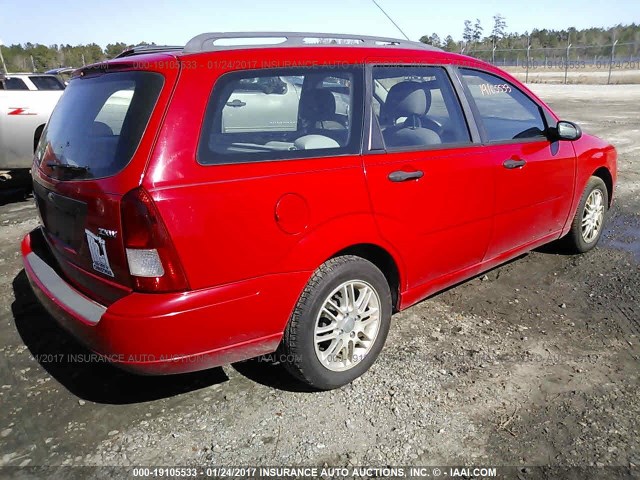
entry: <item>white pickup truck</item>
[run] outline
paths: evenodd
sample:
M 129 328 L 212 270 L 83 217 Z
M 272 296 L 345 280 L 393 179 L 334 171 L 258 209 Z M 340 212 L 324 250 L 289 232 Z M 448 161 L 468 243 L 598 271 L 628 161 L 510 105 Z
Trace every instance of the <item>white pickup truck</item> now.
M 31 166 L 34 151 L 45 125 L 64 90 L 65 86 L 58 76 L 53 75 L 33 74 L 1 74 L 0 79 L 0 189 L 14 186 L 16 180 L 23 181 Z

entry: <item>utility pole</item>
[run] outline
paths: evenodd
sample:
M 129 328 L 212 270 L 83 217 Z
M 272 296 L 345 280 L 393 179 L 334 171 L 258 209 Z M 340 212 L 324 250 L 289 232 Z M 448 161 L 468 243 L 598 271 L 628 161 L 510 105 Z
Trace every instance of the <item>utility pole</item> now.
M 2 54 L 2 47 L 3 43 L 0 39 L 0 59 L 2 63 L 5 75 L 6 74 L 8 73 L 4 58 Z
M 530 62 L 530 50 L 531 48 L 530 37 L 528 41 L 527 51 L 526 70 L 526 74 L 525 83 L 528 83 L 529 74 Z
M 607 84 L 610 84 L 611 77 L 612 67 L 614 60 L 615 51 L 615 47 L 619 40 L 615 40 L 612 45 L 610 62 L 609 67 L 608 77 Z
M 566 51 L 565 67 L 564 84 L 567 84 L 568 67 L 569 63 L 569 52 L 572 45 L 573 44 L 569 43 L 568 44 Z

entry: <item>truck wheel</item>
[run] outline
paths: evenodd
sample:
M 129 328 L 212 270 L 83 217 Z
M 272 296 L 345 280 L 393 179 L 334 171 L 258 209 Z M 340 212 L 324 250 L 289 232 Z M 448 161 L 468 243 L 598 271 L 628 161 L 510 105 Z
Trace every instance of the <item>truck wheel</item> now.
M 608 207 L 608 192 L 603 180 L 594 176 L 589 179 L 581 198 L 569 232 L 565 238 L 565 246 L 575 253 L 583 253 L 588 251 L 595 247 L 601 237 L 604 226 L 605 217 Z
M 328 260 L 316 270 L 301 295 L 284 334 L 282 345 L 286 368 L 296 377 L 316 389 L 325 390 L 337 388 L 351 382 L 366 372 L 374 362 L 383 347 L 389 330 L 392 307 L 390 288 L 384 275 L 373 263 L 356 256 L 347 255 Z

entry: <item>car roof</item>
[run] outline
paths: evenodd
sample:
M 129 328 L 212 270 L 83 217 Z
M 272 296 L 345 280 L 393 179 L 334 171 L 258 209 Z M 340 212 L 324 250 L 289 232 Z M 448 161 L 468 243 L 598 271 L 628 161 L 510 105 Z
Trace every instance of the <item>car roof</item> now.
M 441 49 L 419 42 L 387 37 L 309 32 L 213 32 L 203 33 L 191 38 L 184 47 L 171 45 L 164 46 L 156 45 L 140 45 L 127 49 L 115 58 L 119 58 L 152 53 L 171 53 L 177 55 L 230 50 L 265 49 L 296 47 L 300 48 L 327 47 L 356 48 L 361 47 L 387 49 L 395 49 L 399 48 L 417 50 L 442 51 Z
M 302 62 L 305 57 L 314 56 L 311 51 L 316 49 L 331 50 L 331 55 L 338 61 L 349 63 L 358 63 L 376 61 L 383 63 L 407 63 L 407 59 L 416 59 L 442 64 L 451 64 L 462 65 L 473 68 L 484 68 L 495 73 L 512 78 L 509 74 L 479 59 L 452 52 L 448 52 L 428 44 L 403 39 L 352 34 L 342 34 L 307 32 L 267 31 L 269 32 L 208 32 L 197 35 L 190 39 L 185 46 L 171 45 L 140 45 L 128 48 L 114 58 L 109 60 L 77 69 L 74 76 L 99 65 L 101 69 L 106 65 L 119 65 L 126 66 L 132 62 L 141 69 L 146 65 L 161 65 L 169 58 L 187 57 L 217 53 L 232 54 L 236 51 L 244 56 L 255 50 L 260 50 L 262 57 L 272 57 L 294 56 Z M 129 57 L 142 57 L 134 60 Z M 168 68 L 174 68 L 171 63 Z
M 345 48 L 368 47 L 392 48 L 397 47 L 424 50 L 440 51 L 440 49 L 420 42 L 387 37 L 309 32 L 210 32 L 200 34 L 194 37 L 185 45 L 183 53 L 187 54 L 213 51 L 247 49 L 268 48 L 305 47 L 341 47 Z M 250 40 L 247 44 L 242 42 Z
M 227 47 L 211 50 L 206 49 L 201 52 L 185 53 L 184 47 L 170 46 L 141 46 L 128 49 L 113 59 L 79 68 L 74 72 L 74 76 L 80 75 L 84 72 L 97 68 L 101 70 L 105 68 L 131 68 L 145 70 L 154 67 L 159 71 L 176 68 L 170 59 L 180 60 L 180 58 L 197 60 L 201 56 L 205 58 L 211 55 L 220 55 L 220 62 L 231 70 L 235 69 L 231 60 L 237 54 L 243 61 L 242 65 L 255 69 L 260 66 L 264 68 L 280 66 L 303 67 L 316 64 L 318 56 L 322 57 L 327 65 L 339 64 L 343 65 L 369 63 L 386 64 L 407 64 L 417 62 L 427 62 L 440 65 L 449 64 L 474 68 L 482 68 L 502 75 L 509 74 L 479 59 L 429 46 L 421 43 L 405 41 L 395 45 L 373 45 L 369 43 L 357 46 L 329 44 L 301 45 L 297 44 L 286 47 L 271 44 L 233 47 Z M 259 51 L 251 50 L 258 47 Z

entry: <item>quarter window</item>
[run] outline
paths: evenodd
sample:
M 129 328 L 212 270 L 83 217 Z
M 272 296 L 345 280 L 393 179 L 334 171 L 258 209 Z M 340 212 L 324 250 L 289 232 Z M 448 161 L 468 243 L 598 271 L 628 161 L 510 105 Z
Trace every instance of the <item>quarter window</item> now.
M 464 82 L 476 106 L 483 126 L 489 141 L 501 141 L 525 139 L 537 139 L 545 137 L 545 125 L 540 108 L 535 102 L 514 86 L 502 78 L 480 71 L 465 69 L 460 70 Z
M 374 87 L 373 110 L 378 120 L 386 146 L 391 149 L 396 148 L 414 147 L 421 148 L 460 143 L 470 142 L 469 132 L 458 99 L 453 89 L 448 76 L 442 67 L 414 66 L 381 66 L 373 68 L 373 81 Z
M 17 78 L 7 77 L 9 78 L 5 78 L 5 86 L 7 90 L 28 90 L 28 88 L 26 84 L 22 79 L 18 78 Z
M 198 161 L 203 164 L 229 163 L 303 158 L 358 153 L 360 149 L 362 114 L 362 67 L 354 68 L 296 68 L 233 72 L 222 76 L 215 85 L 207 109 L 198 151 Z

